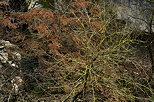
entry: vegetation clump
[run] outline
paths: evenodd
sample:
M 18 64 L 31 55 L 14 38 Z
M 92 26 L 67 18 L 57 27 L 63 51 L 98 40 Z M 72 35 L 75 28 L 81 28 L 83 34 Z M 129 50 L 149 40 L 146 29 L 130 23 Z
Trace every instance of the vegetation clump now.
M 63 11 L 59 10 L 53 10 L 42 8 L 35 8 L 25 12 L 20 12 L 6 11 L 5 7 L 10 4 L 6 2 L 0 2 L 0 32 L 0 39 L 8 40 L 19 47 L 19 50 L 23 57 L 21 63 L 21 69 L 20 74 L 23 78 L 23 88 L 19 90 L 19 93 L 13 93 L 9 94 L 5 92 L 1 94 L 2 98 L 0 99 L 11 101 L 12 98 L 15 102 L 44 101 L 50 102 L 54 101 L 71 102 L 76 102 L 80 101 L 87 102 L 121 102 L 138 101 L 142 102 L 149 101 L 153 101 L 154 89 L 152 85 L 152 81 L 148 82 L 151 74 L 151 68 L 144 69 L 135 63 L 135 48 L 133 47 L 133 43 L 138 40 L 131 36 L 133 30 L 127 26 L 126 26 L 124 21 L 119 21 L 115 20 L 115 13 L 110 5 L 106 11 L 106 5 L 105 8 L 85 0 L 76 0 L 68 2 L 68 8 Z M 8 84 L 10 80 L 4 80 L 4 84 Z

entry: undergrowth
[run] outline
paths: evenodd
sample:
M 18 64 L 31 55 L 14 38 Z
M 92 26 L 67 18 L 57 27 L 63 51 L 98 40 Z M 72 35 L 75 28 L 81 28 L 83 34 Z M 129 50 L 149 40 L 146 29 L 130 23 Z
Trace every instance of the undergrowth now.
M 23 64 L 22 73 L 24 81 L 24 88 L 17 94 L 15 94 L 17 98 L 16 101 L 23 102 L 30 102 L 34 100 L 52 102 L 52 101 L 63 102 L 111 102 L 145 102 L 149 100 L 153 97 L 153 89 L 151 85 L 148 81 L 149 73 L 133 63 L 135 48 L 131 46 L 135 39 L 131 35 L 133 30 L 127 26 L 122 22 L 115 20 L 115 14 L 113 10 L 113 5 L 108 6 L 108 8 L 100 6 L 84 0 L 77 0 L 69 2 L 68 8 L 65 12 L 48 10 L 43 8 L 37 9 L 32 9 L 27 12 L 21 12 L 5 11 L 5 7 L 9 5 L 7 2 L 0 2 L 2 8 L 0 12 L 0 32 L 1 39 L 9 40 L 13 43 L 18 45 L 20 49 L 20 53 L 24 56 L 22 61 L 29 60 Z M 15 97 L 13 93 L 11 97 Z M 27 68 L 24 64 L 28 66 Z

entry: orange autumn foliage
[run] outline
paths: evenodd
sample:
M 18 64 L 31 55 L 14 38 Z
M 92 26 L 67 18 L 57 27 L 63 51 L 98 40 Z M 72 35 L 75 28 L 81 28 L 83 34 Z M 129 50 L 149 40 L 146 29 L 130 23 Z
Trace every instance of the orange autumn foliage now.
M 22 48 L 25 48 L 28 52 L 30 51 L 27 50 L 33 50 L 29 52 L 34 52 L 32 51 L 37 48 L 38 48 L 38 53 L 43 52 L 41 53 L 48 52 L 56 56 L 61 54 L 61 49 L 66 47 L 68 46 L 61 43 L 63 43 L 62 39 L 66 38 L 70 36 L 73 43 L 78 46 L 73 46 L 75 47 L 83 45 L 80 43 L 79 37 L 78 39 L 77 36 L 72 35 L 73 31 L 72 29 L 82 29 L 84 24 L 85 27 L 86 25 L 86 29 L 93 30 L 100 30 L 101 28 L 105 23 L 97 17 L 100 16 L 99 6 L 94 6 L 91 2 L 84 0 L 75 0 L 69 2 L 69 7 L 68 12 L 70 13 L 62 13 L 58 11 L 54 11 L 46 9 L 40 8 L 42 9 L 32 9 L 27 12 L 9 12 L 9 14 L 4 13 L 6 12 L 0 11 L 0 18 L 5 19 L 2 21 L 0 21 L 0 25 L 4 26 L 5 27 L 7 26 L 12 29 L 17 29 L 18 33 L 24 33 L 18 29 L 22 25 L 27 23 L 28 27 L 27 29 L 31 32 L 26 32 L 28 33 L 32 33 L 31 37 L 26 35 L 24 36 L 23 34 L 16 36 L 12 37 L 12 42 L 13 40 L 17 42 L 21 40 L 24 43 L 28 41 L 29 37 L 34 40 L 35 44 L 31 44 L 36 47 L 34 47 L 28 46 L 32 48 L 27 49 L 26 47 L 28 43 L 24 45 L 22 45 Z M 11 21 L 12 17 L 21 19 L 17 22 L 12 23 Z M 3 5 L 8 5 L 7 3 L 1 2 L 0 4 Z M 43 45 L 39 45 L 40 41 L 42 41 Z M 87 15 L 88 11 L 90 13 Z M 38 55 L 37 53 L 33 55 Z M 41 46 L 42 47 L 37 47 L 37 46 Z M 75 51 L 77 50 L 72 50 Z

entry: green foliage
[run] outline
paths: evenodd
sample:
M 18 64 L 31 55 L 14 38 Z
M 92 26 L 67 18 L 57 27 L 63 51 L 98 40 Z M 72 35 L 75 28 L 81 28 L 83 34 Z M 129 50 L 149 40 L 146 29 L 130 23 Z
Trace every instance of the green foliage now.
M 39 0 L 39 2 L 42 6 L 43 4 L 43 7 L 48 9 L 51 8 L 49 9 L 54 9 L 54 6 L 55 0 Z
M 38 94 L 39 96 L 42 92 L 43 93 L 42 87 L 40 86 L 35 86 L 34 89 L 34 93 Z
M 151 97 L 150 100 L 152 102 L 154 102 L 154 97 Z

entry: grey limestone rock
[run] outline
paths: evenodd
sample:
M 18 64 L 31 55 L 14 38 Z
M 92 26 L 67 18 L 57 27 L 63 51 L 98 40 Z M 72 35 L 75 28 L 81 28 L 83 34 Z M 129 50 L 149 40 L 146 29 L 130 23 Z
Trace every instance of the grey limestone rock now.
M 21 59 L 21 57 L 20 53 L 18 53 L 15 45 L 10 43 L 9 41 L 1 40 L 0 41 L 0 68 L 4 67 L 3 66 L 3 65 L 7 65 L 13 67 L 18 67 L 19 66 L 19 62 Z
M 134 25 L 136 27 L 140 29 L 141 30 L 149 32 L 150 28 L 154 33 L 154 2 L 145 0 L 111 0 L 114 2 L 117 13 L 117 15 L 118 19 L 122 19 L 127 21 Z

